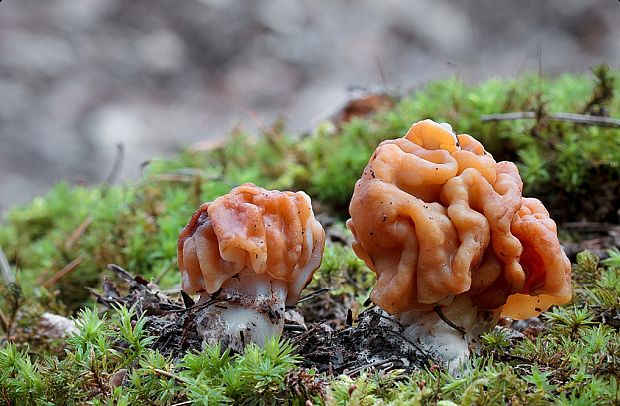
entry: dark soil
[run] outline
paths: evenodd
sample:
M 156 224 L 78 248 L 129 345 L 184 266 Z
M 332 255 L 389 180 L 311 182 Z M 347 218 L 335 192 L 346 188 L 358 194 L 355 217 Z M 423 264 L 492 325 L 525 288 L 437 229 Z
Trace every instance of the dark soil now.
M 152 346 L 163 354 L 178 359 L 182 358 L 186 351 L 191 349 L 199 351 L 201 347 L 202 340 L 197 331 L 194 315 L 198 307 L 193 304 L 190 299 L 185 301 L 181 298 L 175 300 L 159 290 L 157 286 L 148 282 L 139 276 L 134 276 L 117 265 L 109 265 L 109 269 L 115 272 L 125 283 L 123 287 L 118 286 L 106 279 L 103 284 L 103 294 L 92 291 L 97 297 L 98 302 L 109 308 L 120 305 L 128 307 L 135 306 L 137 314 L 146 316 L 147 320 L 146 327 L 151 335 L 158 337 Z M 120 291 L 126 292 L 122 296 Z
M 566 223 L 587 221 L 588 222 L 602 222 L 618 224 L 620 220 L 620 193 L 620 179 L 611 174 L 615 173 L 614 169 L 609 167 L 602 167 L 595 170 L 591 169 L 587 175 L 588 182 L 580 190 L 573 193 L 566 192 L 562 186 L 546 184 L 533 192 L 531 197 L 535 197 L 544 202 L 552 217 L 561 224 Z
M 303 357 L 302 366 L 333 374 L 342 374 L 355 375 L 365 369 L 379 367 L 383 370 L 402 369 L 409 371 L 429 364 L 431 360 L 417 346 L 402 335 L 404 327 L 390 318 L 387 314 L 379 309 L 371 307 L 360 314 L 357 320 L 333 320 L 326 319 L 306 327 L 300 320 L 286 320 L 284 336 L 292 342 Z M 147 317 L 147 327 L 150 333 L 158 338 L 151 347 L 174 359 L 179 359 L 189 350 L 200 351 L 203 339 L 197 333 L 195 315 L 203 306 L 194 304 L 188 297 L 173 299 L 159 290 L 157 286 L 114 265 L 109 265 L 110 269 L 126 283 L 117 285 L 105 279 L 102 293 L 91 290 L 101 304 L 110 309 L 121 304 L 128 307 L 135 306 L 137 313 Z M 323 306 L 333 300 L 329 295 L 316 295 L 318 306 Z M 328 312 L 322 314 L 336 316 L 340 311 Z
M 614 247 L 620 247 L 620 225 L 616 224 L 583 221 L 579 222 L 566 223 L 561 226 L 566 232 L 572 241 L 562 242 L 562 246 L 572 263 L 576 263 L 576 254 L 587 249 L 603 259 L 608 257 L 607 251 Z
M 417 345 L 403 336 L 404 327 L 390 318 L 385 312 L 373 307 L 360 314 L 354 325 L 338 329 L 333 329 L 326 323 L 316 324 L 304 333 L 295 335 L 284 333 L 298 349 L 299 353 L 304 356 L 302 366 L 335 375 L 344 373 L 350 376 L 355 375 L 365 369 L 379 367 L 383 370 L 402 369 L 409 371 L 428 365 L 431 360 Z
M 293 343 L 302 359 L 302 366 L 326 373 L 336 375 L 344 373 L 352 377 L 366 369 L 394 370 L 399 369 L 408 371 L 435 364 L 421 349 L 403 335 L 404 327 L 392 319 L 383 311 L 373 306 L 361 312 L 357 319 L 353 320 L 351 310 L 343 298 L 331 295 L 328 289 L 323 289 L 301 298 L 297 309 L 291 309 L 285 318 L 284 337 Z M 201 351 L 202 339 L 197 332 L 195 316 L 205 305 L 196 305 L 189 296 L 176 294 L 170 296 L 140 276 L 135 276 L 115 264 L 108 268 L 117 276 L 118 284 L 105 279 L 103 285 L 103 292 L 91 291 L 105 307 L 111 308 L 120 304 L 128 307 L 135 306 L 137 313 L 146 316 L 149 333 L 157 338 L 152 347 L 178 361 L 188 350 Z M 564 249 L 574 263 L 576 253 L 588 249 L 605 258 L 607 248 L 620 245 L 620 226 L 610 224 L 581 222 L 566 224 L 578 243 L 564 243 Z M 501 320 L 499 328 L 509 329 L 512 335 L 536 337 L 544 327 L 539 318 L 523 321 Z M 618 328 L 620 321 L 620 313 L 603 312 L 599 316 L 605 324 Z M 347 243 L 346 236 L 332 235 L 328 231 L 332 243 Z M 328 226 L 327 230 L 338 230 Z

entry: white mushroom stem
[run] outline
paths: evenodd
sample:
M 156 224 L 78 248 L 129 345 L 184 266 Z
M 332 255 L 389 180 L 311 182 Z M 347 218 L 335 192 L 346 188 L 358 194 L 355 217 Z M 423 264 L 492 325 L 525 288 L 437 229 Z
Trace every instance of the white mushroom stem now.
M 406 327 L 404 334 L 407 338 L 421 347 L 428 355 L 437 360 L 446 362 L 449 372 L 457 372 L 462 363 L 469 358 L 471 352 L 479 349 L 480 335 L 492 329 L 497 324 L 502 308 L 490 311 L 480 309 L 473 303 L 468 295 L 461 294 L 455 297 L 451 304 L 428 310 L 412 310 L 401 314 L 397 316 L 398 321 Z
M 203 345 L 211 345 L 220 343 L 223 348 L 230 348 L 240 353 L 250 341 L 262 347 L 267 339 L 274 336 L 278 336 L 282 333 L 284 324 L 285 303 L 287 294 L 287 282 L 274 280 L 267 274 L 257 274 L 251 270 L 246 269 L 224 283 L 219 293 L 213 295 L 203 294 L 197 305 L 205 304 L 209 301 L 213 302 L 197 313 L 197 330 L 203 337 Z

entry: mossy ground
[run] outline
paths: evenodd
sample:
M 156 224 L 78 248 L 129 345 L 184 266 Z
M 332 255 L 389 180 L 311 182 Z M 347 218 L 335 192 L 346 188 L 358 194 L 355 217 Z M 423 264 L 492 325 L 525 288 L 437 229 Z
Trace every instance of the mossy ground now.
M 377 112 L 345 122 L 322 121 L 310 134 L 291 134 L 279 123 L 256 138 L 235 130 L 223 146 L 203 151 L 189 150 L 172 159 L 155 159 L 145 168 L 143 179 L 127 185 L 74 186 L 62 182 L 45 195 L 10 211 L 0 231 L 0 243 L 16 275 L 16 285 L 0 281 L 0 404 L 213 404 L 226 403 L 269 404 L 280 403 L 385 404 L 612 404 L 620 402 L 620 252 L 605 250 L 618 243 L 617 228 L 620 204 L 620 130 L 550 120 L 548 113 L 565 112 L 620 117 L 619 72 L 597 67 L 592 75 L 566 75 L 550 79 L 531 75 L 512 80 L 491 80 L 472 87 L 455 79 L 431 83 L 405 96 L 388 95 Z M 172 359 L 151 348 L 154 341 L 144 317 L 124 309 L 101 314 L 91 310 L 93 297 L 84 287 L 100 288 L 103 275 L 114 280 L 106 265 L 113 262 L 165 289 L 177 287 L 176 244 L 178 233 L 197 206 L 226 192 L 246 180 L 267 188 L 306 190 L 314 200 L 331 237 L 322 266 L 307 291 L 329 288 L 329 293 L 299 306 L 308 324 L 326 322 L 334 329 L 345 328 L 349 308 L 353 319 L 363 310 L 374 276 L 352 252 L 346 242 L 350 237 L 342 223 L 354 184 L 379 141 L 401 136 L 412 123 L 424 118 L 450 122 L 459 133 L 469 133 L 480 139 L 497 160 L 517 160 L 528 194 L 542 198 L 560 225 L 582 221 L 606 223 L 598 230 L 608 238 L 598 250 L 607 259 L 586 252 L 575 258 L 574 302 L 542 315 L 543 328 L 514 333 L 513 324 L 486 335 L 484 353 L 474 358 L 459 377 L 452 376 L 431 363 L 412 373 L 378 367 L 341 376 L 306 368 L 289 342 L 273 342 L 263 350 L 252 347 L 243 355 L 232 355 L 214 347 Z M 36 322 L 43 311 L 79 316 L 79 331 L 66 340 L 50 340 L 37 334 Z M 518 111 L 536 111 L 537 119 L 483 123 L 480 115 Z M 579 246 L 583 238 L 574 227 L 561 230 L 561 236 Z

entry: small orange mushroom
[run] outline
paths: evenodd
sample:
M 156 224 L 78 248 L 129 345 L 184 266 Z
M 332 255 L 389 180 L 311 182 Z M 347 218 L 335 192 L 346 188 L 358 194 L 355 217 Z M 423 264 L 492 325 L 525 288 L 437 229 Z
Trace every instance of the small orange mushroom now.
M 278 335 L 282 332 L 285 305 L 294 305 L 316 269 L 320 266 L 325 240 L 324 230 L 314 217 L 309 196 L 302 192 L 268 191 L 247 182 L 212 202 L 203 204 L 194 214 L 185 228 L 181 231 L 178 242 L 178 263 L 182 278 L 182 288 L 189 293 L 200 293 L 202 302 L 209 300 L 224 300 L 217 306 L 209 306 L 198 321 L 198 327 L 208 343 L 221 342 L 239 351 L 250 340 L 261 345 L 269 336 Z
M 377 275 L 377 282 L 371 294 L 374 303 L 407 323 L 422 324 L 426 331 L 437 332 L 442 319 L 454 317 L 454 323 L 472 333 L 470 339 L 496 323 L 500 313 L 515 318 L 529 318 L 553 305 L 567 303 L 571 296 L 571 266 L 558 241 L 555 224 L 539 200 L 522 197 L 522 183 L 516 166 L 510 162 L 496 162 L 477 140 L 466 134 L 456 136 L 449 125 L 425 120 L 414 124 L 403 138 L 384 141 L 377 148 L 356 185 L 350 205 L 351 219 L 346 223 L 356 237 L 352 248 Z M 448 358 L 463 358 L 463 351 L 468 352 L 467 343 L 459 354 L 437 350 L 443 344 L 438 344 L 432 349 Z

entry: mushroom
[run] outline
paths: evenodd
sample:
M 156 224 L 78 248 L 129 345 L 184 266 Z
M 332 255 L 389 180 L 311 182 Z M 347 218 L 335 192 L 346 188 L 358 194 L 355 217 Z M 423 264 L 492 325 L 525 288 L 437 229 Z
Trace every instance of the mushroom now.
M 181 232 L 178 241 L 178 263 L 182 278 L 182 289 L 191 294 L 199 293 L 197 327 L 206 344 L 219 343 L 240 352 L 248 342 L 253 342 L 262 346 L 267 338 L 280 335 L 283 329 L 285 306 L 296 304 L 302 290 L 309 282 L 315 270 L 320 266 L 325 240 L 325 232 L 314 216 L 310 199 L 304 192 L 291 192 L 271 191 L 246 183 L 212 202 L 201 205 Z
M 538 314 L 554 304 L 566 304 L 571 298 L 571 264 L 560 247 L 555 224 L 539 200 L 522 197 L 522 183 L 516 166 L 510 162 L 496 162 L 477 140 L 466 134 L 456 136 L 449 125 L 426 120 L 414 124 L 403 138 L 383 141 L 377 148 L 356 185 L 350 205 L 350 218 L 347 223 L 355 238 L 352 249 L 377 275 L 377 281 L 371 294 L 371 300 L 406 326 L 405 335 L 418 343 L 432 355 L 447 362 L 453 371 L 469 356 L 480 335 L 494 326 L 501 314 L 518 319 L 528 318 Z

